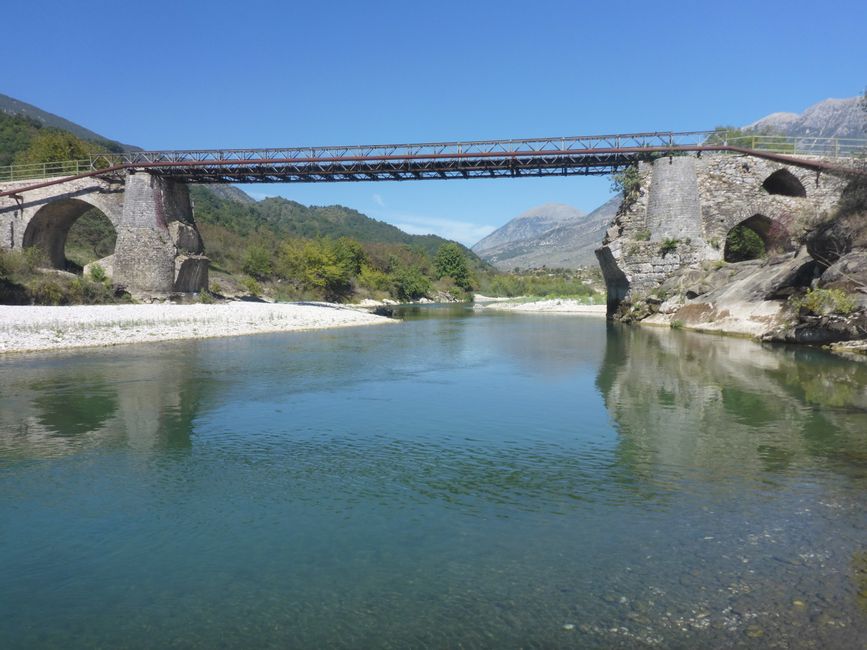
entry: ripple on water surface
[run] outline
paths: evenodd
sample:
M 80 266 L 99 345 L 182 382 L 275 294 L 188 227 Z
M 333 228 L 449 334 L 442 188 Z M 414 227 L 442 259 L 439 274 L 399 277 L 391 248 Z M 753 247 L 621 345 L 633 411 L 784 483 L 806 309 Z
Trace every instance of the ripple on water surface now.
M 863 505 L 867 476 L 866 368 L 813 351 L 764 348 L 751 342 L 608 326 L 593 318 L 543 318 L 428 311 L 398 327 L 192 342 L 0 360 L 0 647 L 601 647 L 862 647 L 867 630 L 867 522 Z

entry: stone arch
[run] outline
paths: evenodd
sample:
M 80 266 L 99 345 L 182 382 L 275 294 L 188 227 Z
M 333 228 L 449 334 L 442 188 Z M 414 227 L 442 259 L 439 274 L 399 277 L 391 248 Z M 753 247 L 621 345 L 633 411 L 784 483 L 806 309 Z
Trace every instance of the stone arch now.
M 67 238 L 74 223 L 89 210 L 96 209 L 108 220 L 116 231 L 118 226 L 115 219 L 95 204 L 79 198 L 63 198 L 46 204 L 39 208 L 28 222 L 23 235 L 22 247 L 37 247 L 44 250 L 52 267 L 64 270 L 67 266 L 65 251 Z
M 724 261 L 735 262 L 758 258 L 764 254 L 780 247 L 778 240 L 781 236 L 777 232 L 780 228 L 778 223 L 762 214 L 758 213 L 737 223 L 727 232 L 723 254 Z M 738 237 L 745 231 L 750 231 L 746 234 L 750 237 L 757 236 L 761 243 L 761 250 L 755 250 L 745 251 L 743 244 L 743 237 Z
M 794 197 L 806 197 L 806 190 L 800 179 L 787 169 L 783 168 L 776 171 L 771 174 L 763 181 L 762 186 L 770 195 L 780 195 Z

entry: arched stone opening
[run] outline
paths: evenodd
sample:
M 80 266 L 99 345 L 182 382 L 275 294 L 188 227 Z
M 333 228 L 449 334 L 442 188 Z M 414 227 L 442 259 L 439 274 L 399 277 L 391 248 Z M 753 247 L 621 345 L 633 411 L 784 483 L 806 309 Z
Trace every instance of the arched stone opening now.
M 736 225 L 727 233 L 724 251 L 724 261 L 729 262 L 737 262 L 761 258 L 773 248 L 775 239 L 775 222 L 764 215 L 757 214 L 742 221 Z
M 770 195 L 779 195 L 795 197 L 806 197 L 806 189 L 798 178 L 787 169 L 781 169 L 768 176 L 762 184 L 762 186 Z
M 44 251 L 51 267 L 80 272 L 85 264 L 113 254 L 116 240 L 116 231 L 113 224 L 103 212 L 89 203 L 78 199 L 62 199 L 48 204 L 40 208 L 29 222 L 24 233 L 23 247 L 37 247 Z

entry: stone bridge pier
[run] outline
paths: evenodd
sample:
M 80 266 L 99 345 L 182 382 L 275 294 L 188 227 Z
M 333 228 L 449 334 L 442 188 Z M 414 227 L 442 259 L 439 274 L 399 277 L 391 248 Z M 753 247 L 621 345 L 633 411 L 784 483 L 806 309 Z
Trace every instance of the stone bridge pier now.
M 646 296 L 677 271 L 740 261 L 729 255 L 729 235 L 737 228 L 747 228 L 760 238 L 768 255 L 792 252 L 797 249 L 806 232 L 830 213 L 839 200 L 847 181 L 842 177 L 746 155 L 706 154 L 701 157 L 683 156 L 664 157 L 638 164 L 637 182 L 628 191 L 615 219 L 596 253 L 607 287 L 609 316 L 613 315 L 622 302 Z
M 70 229 L 79 218 L 93 208 L 98 209 L 112 225 L 117 235 L 114 254 L 99 261 L 115 283 L 133 294 L 165 294 L 177 292 L 198 292 L 207 289 L 209 260 L 204 253 L 204 245 L 195 224 L 188 189 L 185 184 L 143 172 L 128 173 L 124 180 L 109 178 L 83 178 L 29 191 L 21 195 L 0 198 L 0 248 L 18 250 L 28 247 L 37 247 L 43 250 L 48 261 L 54 268 L 64 269 L 67 265 L 64 249 Z M 25 183 L 18 182 L 0 184 L 2 190 L 11 190 Z

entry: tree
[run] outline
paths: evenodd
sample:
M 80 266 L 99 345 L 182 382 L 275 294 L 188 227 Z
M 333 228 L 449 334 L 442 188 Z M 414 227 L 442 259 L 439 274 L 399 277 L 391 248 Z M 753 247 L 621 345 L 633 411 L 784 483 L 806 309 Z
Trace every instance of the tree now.
M 438 250 L 434 259 L 434 267 L 437 278 L 448 277 L 452 278 L 457 286 L 465 290 L 470 290 L 471 286 L 470 275 L 465 256 L 458 245 L 452 242 L 442 244 Z
M 258 280 L 264 280 L 273 274 L 272 255 L 262 246 L 258 245 L 254 245 L 247 248 L 244 258 L 242 269 L 245 273 Z
M 425 296 L 431 291 L 431 284 L 427 277 L 425 277 L 417 267 L 409 267 L 401 269 L 394 273 L 393 278 L 395 296 L 400 300 L 405 301 L 416 300 Z
M 40 129 L 32 138 L 27 149 L 20 152 L 15 158 L 15 164 L 33 164 L 61 162 L 86 159 L 93 153 L 97 153 L 105 149 L 94 144 L 86 142 L 67 132 L 54 129 Z

